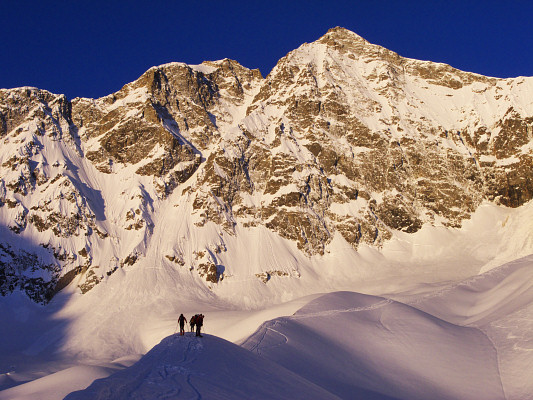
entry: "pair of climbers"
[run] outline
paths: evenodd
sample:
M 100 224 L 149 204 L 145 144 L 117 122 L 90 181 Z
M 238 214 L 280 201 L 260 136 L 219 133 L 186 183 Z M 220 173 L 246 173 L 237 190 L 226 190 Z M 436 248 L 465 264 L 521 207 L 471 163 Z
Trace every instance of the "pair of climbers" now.
M 195 326 L 196 328 L 196 336 L 202 337 L 201 333 L 201 329 L 203 325 L 203 321 L 204 315 L 202 314 L 197 314 L 190 318 L 191 332 L 194 332 Z
M 196 327 L 196 336 L 202 337 L 201 333 L 201 329 L 203 325 L 203 321 L 204 315 L 202 314 L 197 314 L 190 318 L 191 333 L 192 332 L 194 332 L 194 328 Z M 179 317 L 178 319 L 178 323 L 180 328 L 180 335 L 184 336 L 185 332 L 185 324 L 187 320 L 182 313 Z

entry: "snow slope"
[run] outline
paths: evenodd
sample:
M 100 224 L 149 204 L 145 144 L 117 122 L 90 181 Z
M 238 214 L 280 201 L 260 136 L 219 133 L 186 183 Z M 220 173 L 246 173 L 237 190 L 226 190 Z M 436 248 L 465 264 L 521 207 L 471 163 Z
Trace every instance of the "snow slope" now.
M 497 350 L 501 380 L 508 399 L 524 399 L 531 398 L 533 391 L 533 381 L 530 376 L 533 369 L 533 255 L 506 264 L 481 275 L 472 278 L 416 301 L 411 305 L 452 323 L 474 327 L 482 331 L 491 341 Z
M 125 365 L 117 364 L 106 366 L 80 365 L 67 368 L 40 378 L 25 384 L 0 392 L 0 398 L 5 399 L 34 399 L 45 400 L 62 399 L 71 392 L 91 384 L 94 380 L 108 376 L 117 370 L 125 367 Z
M 235 399 L 331 399 L 337 398 L 318 386 L 268 360 L 261 358 L 250 352 L 222 339 L 208 335 L 196 339 L 191 332 L 185 336 L 173 335 L 164 339 L 149 352 L 136 364 L 105 379 L 94 382 L 88 389 L 66 396 L 67 400 L 140 399 L 173 399 L 184 398 Z
M 349 399 L 362 388 L 388 396 L 403 399 L 504 399 L 503 392 L 498 372 L 497 354 L 488 338 L 477 329 L 451 324 L 404 304 L 378 297 L 349 292 L 339 292 L 326 295 L 312 302 L 293 316 L 274 320 L 267 323 L 245 343 L 244 347 L 297 373 L 316 383 L 342 398 Z
M 85 390 L 71 394 L 67 399 L 184 398 L 295 398 L 318 399 L 332 398 L 377 400 L 456 399 L 494 399 L 523 400 L 531 398 L 533 387 L 530 377 L 533 366 L 532 322 L 533 315 L 533 255 L 503 265 L 481 275 L 414 296 L 411 291 L 380 296 L 345 291 L 313 296 L 270 310 L 270 314 L 287 314 L 266 322 L 239 347 L 209 334 L 200 339 L 187 332 L 185 337 L 171 335 L 165 338 L 134 365 L 106 378 L 97 380 Z M 37 381 L 0 392 L 0 399 L 23 399 L 38 384 L 44 389 L 44 383 Z M 227 335 L 235 318 L 246 324 L 245 311 L 221 311 L 219 316 L 229 319 L 226 326 L 218 324 L 213 328 Z M 65 379 L 72 369 L 49 377 L 60 388 L 68 383 Z M 248 329 L 260 318 L 258 313 L 249 311 Z M 242 333 L 244 328 L 236 324 L 233 328 Z
M 486 273 L 402 303 L 391 299 L 348 292 L 339 292 L 325 295 L 311 302 L 292 316 L 280 318 L 267 322 L 245 342 L 243 346 L 298 373 L 343 398 L 350 398 L 350 394 L 362 387 L 370 390 L 404 399 L 529 399 L 533 394 L 533 382 L 530 375 L 533 370 L 533 256 L 528 256 L 494 269 Z

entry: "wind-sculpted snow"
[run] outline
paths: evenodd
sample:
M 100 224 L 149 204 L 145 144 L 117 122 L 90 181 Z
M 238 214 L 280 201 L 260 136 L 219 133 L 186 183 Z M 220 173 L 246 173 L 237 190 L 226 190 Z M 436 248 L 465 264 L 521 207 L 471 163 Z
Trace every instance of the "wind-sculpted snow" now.
M 364 388 L 403 399 L 528 399 L 533 391 L 533 384 L 530 373 L 533 363 L 533 257 L 529 256 L 509 263 L 480 275 L 415 298 L 398 296 L 404 303 L 378 297 L 348 292 L 333 293 L 320 297 L 306 305 L 292 316 L 280 318 L 267 322 L 244 343 L 244 347 L 285 367 L 343 398 L 349 398 L 352 391 Z
M 337 397 L 274 363 L 259 357 L 227 341 L 208 335 L 198 338 L 187 332 L 185 336 L 173 335 L 164 339 L 134 365 L 109 377 L 96 381 L 85 390 L 67 395 L 66 400 L 174 399 L 271 399 L 336 399 Z
M 507 399 L 525 399 L 530 397 L 533 392 L 533 381 L 527 372 L 533 369 L 533 256 L 528 256 L 514 261 L 462 282 L 412 302 L 412 305 L 452 323 L 476 327 L 486 334 L 497 349 L 500 374 Z
M 242 346 L 259 355 L 275 362 L 317 384 L 342 398 L 366 398 L 365 390 L 394 398 L 409 400 L 444 399 L 504 399 L 498 368 L 497 353 L 490 340 L 479 330 L 451 324 L 404 304 L 377 297 L 347 292 L 327 294 L 315 300 L 291 317 L 281 318 L 267 323 Z

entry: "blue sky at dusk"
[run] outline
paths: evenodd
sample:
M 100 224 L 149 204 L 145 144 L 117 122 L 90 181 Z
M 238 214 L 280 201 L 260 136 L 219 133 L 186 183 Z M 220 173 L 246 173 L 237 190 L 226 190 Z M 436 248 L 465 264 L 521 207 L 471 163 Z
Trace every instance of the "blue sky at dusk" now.
M 463 70 L 499 77 L 533 76 L 533 1 L 367 1 L 191 1 L 65 1 L 35 2 L 23 1 L 1 1 L 0 6 L 0 87 L 35 86 L 56 93 L 64 93 L 69 97 L 99 97 L 116 91 L 152 66 L 174 61 L 198 64 L 205 60 L 234 59 L 249 68 L 259 68 L 265 77 L 280 58 L 303 43 L 315 41 L 332 27 L 342 26 L 355 32 L 370 42 L 386 47 L 406 57 L 443 62 Z

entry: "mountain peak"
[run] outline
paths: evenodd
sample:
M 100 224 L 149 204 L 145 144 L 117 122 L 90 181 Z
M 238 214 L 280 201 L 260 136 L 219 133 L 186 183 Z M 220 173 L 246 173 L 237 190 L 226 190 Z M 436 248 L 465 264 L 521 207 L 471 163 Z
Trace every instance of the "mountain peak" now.
M 342 27 L 337 26 L 328 30 L 326 34 L 321 37 L 317 42 L 321 43 L 330 44 L 336 44 L 346 42 L 352 43 L 369 44 L 366 40 L 354 32 Z
M 331 35 L 350 37 L 362 38 L 354 32 L 343 27 L 337 26 L 338 27 L 330 28 L 324 36 Z
M 374 58 L 394 59 L 398 56 L 395 52 L 378 45 L 369 42 L 357 34 L 343 27 L 337 27 L 327 30 L 329 31 L 315 42 L 320 45 L 325 45 L 329 48 L 344 54 L 352 54 L 353 56 L 364 55 Z

